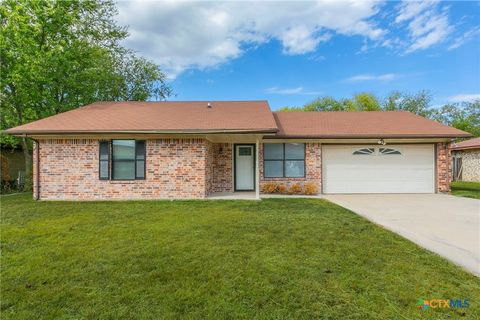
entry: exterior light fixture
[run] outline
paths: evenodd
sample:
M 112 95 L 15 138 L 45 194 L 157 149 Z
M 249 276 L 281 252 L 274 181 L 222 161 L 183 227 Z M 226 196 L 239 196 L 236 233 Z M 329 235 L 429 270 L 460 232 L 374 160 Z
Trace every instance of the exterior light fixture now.
M 380 139 L 376 142 L 380 145 L 386 145 L 386 141 L 385 143 L 384 139 Z

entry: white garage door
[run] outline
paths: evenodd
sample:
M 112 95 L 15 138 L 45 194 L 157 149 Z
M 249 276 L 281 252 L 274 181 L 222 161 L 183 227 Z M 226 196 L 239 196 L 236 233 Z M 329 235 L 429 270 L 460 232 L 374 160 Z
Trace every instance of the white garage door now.
M 388 145 L 384 146 L 374 145 L 323 145 L 322 150 L 323 193 L 434 193 L 435 178 L 434 161 L 434 145 L 420 145 Z

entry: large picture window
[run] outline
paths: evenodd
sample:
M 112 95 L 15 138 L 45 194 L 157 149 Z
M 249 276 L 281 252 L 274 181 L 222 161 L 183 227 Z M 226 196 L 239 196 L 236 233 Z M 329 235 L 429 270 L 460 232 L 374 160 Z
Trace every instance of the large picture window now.
M 273 178 L 284 177 L 288 178 L 301 177 L 305 177 L 305 144 L 301 143 L 292 143 L 278 144 L 271 143 L 273 144 L 264 144 L 264 176 L 267 178 Z
M 112 140 L 111 144 L 107 141 L 100 142 L 100 156 L 99 161 L 100 175 L 100 179 L 109 179 L 111 170 L 111 178 L 114 180 L 124 180 L 145 179 L 145 141 L 135 140 Z M 111 148 L 111 157 L 110 154 L 110 146 Z

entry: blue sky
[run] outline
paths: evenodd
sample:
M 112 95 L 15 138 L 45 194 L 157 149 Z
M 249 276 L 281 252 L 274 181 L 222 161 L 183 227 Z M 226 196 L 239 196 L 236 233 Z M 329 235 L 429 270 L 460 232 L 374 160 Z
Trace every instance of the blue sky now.
M 124 44 L 140 54 L 157 62 L 169 76 L 176 95 L 169 100 L 268 100 L 273 110 L 285 106 L 300 106 L 319 96 L 349 97 L 354 93 L 368 91 L 383 97 L 393 90 L 412 92 L 424 89 L 433 93 L 433 105 L 480 98 L 480 1 L 457 2 L 424 1 L 420 2 L 346 1 L 294 2 L 189 2 L 121 1 L 119 5 L 119 23 L 129 26 L 130 35 Z

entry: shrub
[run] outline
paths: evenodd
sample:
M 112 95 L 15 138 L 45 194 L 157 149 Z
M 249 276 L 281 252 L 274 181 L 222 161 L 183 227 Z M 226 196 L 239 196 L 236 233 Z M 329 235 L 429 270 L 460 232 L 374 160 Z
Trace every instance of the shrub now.
M 304 193 L 307 195 L 314 195 L 318 193 L 318 189 L 316 184 L 311 182 L 307 183 L 306 183 L 304 187 Z
M 278 189 L 278 185 L 275 183 L 267 183 L 262 186 L 262 192 L 265 193 L 276 193 Z
M 286 193 L 287 189 L 285 186 L 285 185 L 273 182 L 271 182 L 263 185 L 261 189 L 262 193 L 272 194 L 273 193 L 277 193 L 282 194 Z
M 296 184 L 293 184 L 289 187 L 288 192 L 290 194 L 302 194 L 303 190 L 302 186 L 298 183 L 294 183 Z
M 285 194 L 287 189 L 285 185 L 279 184 L 277 190 L 277 192 L 281 194 Z

